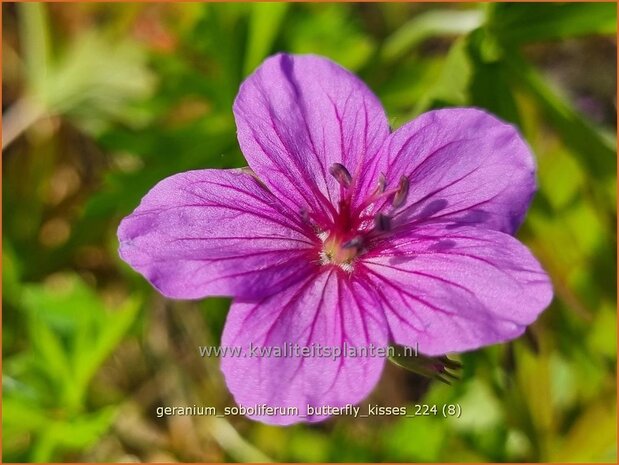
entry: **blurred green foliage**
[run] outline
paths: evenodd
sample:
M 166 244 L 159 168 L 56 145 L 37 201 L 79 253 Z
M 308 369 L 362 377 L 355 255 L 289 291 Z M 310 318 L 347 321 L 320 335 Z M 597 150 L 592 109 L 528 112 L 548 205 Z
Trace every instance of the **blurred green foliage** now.
M 616 7 L 614 3 L 392 4 L 113 4 L 53 5 L 3 3 L 3 275 L 3 461 L 231 460 L 324 461 L 616 461 L 616 62 Z M 385 405 L 460 403 L 462 418 L 419 417 L 415 418 L 334 419 L 319 425 L 276 428 L 241 418 L 216 419 L 183 417 L 156 419 L 156 405 L 232 405 L 215 360 L 200 360 L 194 347 L 218 342 L 229 301 L 221 298 L 189 303 L 166 301 L 117 258 L 115 232 L 119 221 L 157 181 L 172 173 L 195 168 L 244 166 L 236 140 L 231 107 L 241 80 L 269 54 L 279 51 L 325 54 L 359 74 L 382 99 L 394 128 L 430 108 L 463 105 L 481 106 L 518 125 L 537 154 L 539 190 L 519 237 L 528 244 L 552 276 L 556 301 L 531 328 L 529 338 L 460 355 L 463 378 L 450 387 L 389 366 L 369 401 Z

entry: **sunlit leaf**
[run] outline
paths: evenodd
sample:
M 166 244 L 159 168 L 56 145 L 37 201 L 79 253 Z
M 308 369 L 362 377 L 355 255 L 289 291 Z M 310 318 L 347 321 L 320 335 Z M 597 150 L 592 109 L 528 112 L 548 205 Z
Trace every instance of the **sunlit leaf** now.
M 578 419 L 568 432 L 566 436 L 556 444 L 548 461 L 557 462 L 566 462 L 597 463 L 601 462 L 616 463 L 616 404 L 610 400 L 595 403 L 585 410 L 584 414 Z
M 289 26 L 284 34 L 289 42 L 290 52 L 299 53 L 315 53 L 320 49 L 320 53 L 332 59 L 351 70 L 356 70 L 365 65 L 372 54 L 376 46 L 372 38 L 363 32 L 357 23 L 350 15 L 349 5 L 335 4 L 329 4 L 325 6 L 321 5 L 319 9 L 306 13 L 298 11 L 297 16 L 289 15 L 290 21 Z M 315 5 L 305 5 L 309 9 Z
M 419 14 L 402 26 L 385 40 L 381 55 L 385 61 L 392 61 L 397 59 L 426 39 L 436 36 L 458 36 L 474 30 L 482 24 L 483 14 L 478 8 L 468 10 L 432 10 Z
M 432 82 L 429 82 L 424 92 L 422 99 L 418 103 L 414 113 L 418 114 L 432 107 L 436 104 L 440 106 L 446 105 L 463 106 L 469 104 L 470 98 L 470 84 L 474 70 L 471 58 L 469 55 L 468 43 L 468 39 L 458 39 L 451 47 L 443 64 L 439 77 Z
M 245 74 L 249 74 L 269 53 L 276 37 L 282 21 L 284 20 L 288 5 L 287 3 L 268 3 L 254 3 L 251 10 L 248 40 L 245 58 L 244 70 Z

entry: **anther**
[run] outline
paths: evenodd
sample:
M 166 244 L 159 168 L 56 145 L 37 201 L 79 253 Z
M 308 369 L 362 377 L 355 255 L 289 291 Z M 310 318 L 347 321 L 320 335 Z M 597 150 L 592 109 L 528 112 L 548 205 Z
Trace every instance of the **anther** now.
M 363 242 L 363 238 L 360 236 L 355 236 L 355 237 L 351 239 L 343 244 L 341 245 L 342 249 L 348 249 L 359 248 L 362 246 Z
M 385 191 L 386 183 L 386 179 L 384 173 L 381 173 L 379 176 L 376 191 L 378 193 L 382 193 Z
M 405 175 L 400 178 L 398 189 L 395 194 L 392 201 L 392 207 L 397 208 L 404 204 L 408 195 L 409 187 L 409 180 Z
M 391 227 L 391 218 L 388 216 L 382 213 L 378 213 L 374 218 L 374 222 L 375 230 L 382 232 L 390 231 Z
M 340 185 L 346 188 L 350 187 L 352 182 L 352 178 L 349 172 L 342 164 L 338 163 L 334 163 L 329 169 L 329 173 L 337 180 Z

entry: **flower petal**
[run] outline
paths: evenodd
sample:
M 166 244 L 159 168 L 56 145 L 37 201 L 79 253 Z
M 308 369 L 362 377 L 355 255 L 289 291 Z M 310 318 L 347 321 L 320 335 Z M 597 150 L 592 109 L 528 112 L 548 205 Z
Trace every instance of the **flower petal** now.
M 388 122 L 380 102 L 361 80 L 332 61 L 317 56 L 280 54 L 269 58 L 242 84 L 234 105 L 234 110 L 240 146 L 250 166 L 275 194 L 296 211 L 306 210 L 323 218 L 329 216 L 340 197 L 342 187 L 328 171 L 335 162 L 344 165 L 355 181 L 353 188 L 359 195 L 373 187 L 377 174 L 372 172 L 373 160 L 389 133 Z
M 190 299 L 216 295 L 247 297 L 262 297 L 294 282 L 307 272 L 310 262 L 308 255 L 315 249 L 310 239 L 311 233 L 298 217 L 290 213 L 250 174 L 243 170 L 202 170 L 187 172 L 169 177 L 160 182 L 144 197 L 136 210 L 122 221 L 118 229 L 121 258 L 143 275 L 166 297 Z
M 390 247 L 363 259 L 366 275 L 382 299 L 394 342 L 404 345 L 418 346 L 420 352 L 429 355 L 437 355 L 468 350 L 513 339 L 521 335 L 527 325 L 531 324 L 552 300 L 552 287 L 547 275 L 527 248 L 509 234 L 467 226 L 449 230 L 437 227 L 424 226 L 405 238 L 393 241 Z
M 362 285 L 340 270 L 330 268 L 258 303 L 233 303 L 222 335 L 222 348 L 243 347 L 246 357 L 222 356 L 221 365 L 227 384 L 238 405 L 246 408 L 264 404 L 273 408 L 296 408 L 300 415 L 250 415 L 250 417 L 270 424 L 288 424 L 303 421 L 321 421 L 326 415 L 306 416 L 308 405 L 317 408 L 328 406 L 337 407 L 358 403 L 367 396 L 378 380 L 384 364 L 383 357 L 344 357 L 322 356 L 317 352 L 307 353 L 307 357 L 266 355 L 249 357 L 251 346 L 271 351 L 276 347 L 320 347 L 328 349 L 349 347 L 385 347 L 387 340 L 386 322 L 372 297 Z
M 535 189 L 535 164 L 530 150 L 515 128 L 478 109 L 467 108 L 432 110 L 400 128 L 392 134 L 381 155 L 381 162 L 388 165 L 387 185 L 396 185 L 401 176 L 409 176 L 410 191 L 406 205 L 395 214 L 394 226 L 408 227 L 413 224 L 425 222 L 443 222 L 476 225 L 509 233 L 513 233 L 521 224 Z

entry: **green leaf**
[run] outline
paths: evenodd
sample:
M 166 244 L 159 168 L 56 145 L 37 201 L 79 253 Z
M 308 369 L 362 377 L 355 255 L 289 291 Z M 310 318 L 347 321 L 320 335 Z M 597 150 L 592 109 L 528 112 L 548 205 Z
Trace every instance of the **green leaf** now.
M 54 455 L 57 449 L 65 451 L 82 451 L 95 443 L 108 430 L 112 423 L 116 412 L 116 408 L 112 407 L 99 410 L 93 413 L 81 415 L 77 417 L 67 421 L 58 420 L 49 422 L 46 429 L 38 437 L 31 452 L 32 462 L 48 462 Z
M 239 31 L 246 31 L 246 21 L 248 13 L 253 6 L 248 3 L 241 3 L 227 4 L 224 9 L 220 4 L 206 2 L 201 4 L 203 8 L 203 15 L 193 28 L 184 38 L 184 43 L 195 57 L 190 64 L 194 72 L 199 70 L 199 75 L 193 77 L 204 80 L 213 92 L 209 96 L 215 100 L 219 106 L 229 109 L 238 91 L 239 84 L 243 77 L 243 55 L 247 46 L 245 38 Z
M 36 356 L 35 363 L 37 368 L 45 375 L 50 383 L 50 389 L 59 392 L 65 387 L 70 386 L 72 379 L 70 363 L 66 351 L 58 334 L 50 329 L 50 328 L 44 320 L 36 315 L 31 314 L 29 320 L 29 336 L 33 346 L 33 350 Z
M 516 360 L 516 380 L 520 394 L 524 398 L 527 408 L 527 413 L 531 422 L 536 441 L 535 447 L 544 455 L 547 447 L 547 441 L 553 428 L 556 417 L 552 402 L 552 381 L 550 375 L 550 357 L 545 351 L 539 354 L 535 354 L 527 348 L 524 344 L 518 343 L 514 345 Z
M 520 44 L 539 41 L 554 40 L 587 35 L 600 34 L 616 34 L 617 26 L 616 4 L 612 2 L 603 2 L 543 3 L 508 3 L 496 4 L 491 11 L 487 25 L 492 34 L 496 35 L 502 42 L 509 44 Z
M 140 123 L 140 114 L 136 112 L 131 103 L 149 96 L 154 89 L 155 81 L 154 77 L 146 67 L 146 57 L 143 50 L 136 44 L 128 40 L 113 42 L 106 40 L 102 34 L 86 33 L 73 42 L 50 76 L 41 99 L 46 102 L 50 111 L 54 113 L 67 114 L 82 127 L 97 132 L 101 130 L 111 119 L 135 126 Z
M 23 3 L 18 5 L 19 11 L 20 40 L 23 45 L 23 57 L 26 70 L 26 77 L 33 93 L 37 93 L 46 85 L 50 64 L 50 60 L 49 31 L 47 13 L 47 5 L 40 3 L 33 2 L 31 3 Z
M 387 444 L 390 457 L 387 461 L 408 462 L 436 462 L 440 455 L 447 431 L 444 425 L 444 419 L 426 416 L 420 416 L 413 419 L 409 418 L 404 418 L 387 425 L 385 429 L 382 429 L 381 436 L 383 437 L 383 441 Z
M 77 336 L 81 341 L 73 355 L 75 404 L 81 403 L 90 382 L 103 363 L 118 345 L 134 321 L 141 306 L 141 298 L 130 298 L 117 310 L 105 313 L 103 319 L 97 326 L 92 339 L 88 339 L 80 332 Z
M 429 84 L 427 90 L 415 109 L 415 114 L 419 114 L 433 107 L 436 102 L 443 105 L 463 106 L 469 104 L 470 94 L 469 90 L 470 84 L 474 71 L 468 48 L 468 40 L 463 38 L 456 41 L 450 49 L 439 76 L 434 82 Z
M 352 13 L 350 5 L 331 3 L 327 5 L 304 5 L 304 10 L 297 10 L 297 15 L 289 14 L 291 21 L 288 23 L 283 35 L 288 43 L 292 53 L 319 53 L 335 61 L 350 70 L 355 71 L 367 64 L 376 47 L 375 40 L 359 26 L 356 16 Z
M 598 311 L 589 333 L 587 337 L 587 341 L 591 348 L 592 352 L 598 353 L 614 360 L 617 356 L 617 336 L 616 332 L 617 324 L 617 316 L 615 304 L 606 302 L 602 306 Z
M 48 51 L 46 33 L 47 28 L 44 5 L 22 4 L 22 39 L 26 48 L 26 71 L 29 84 L 24 101 L 34 108 L 30 112 L 40 111 L 48 114 L 68 116 L 80 127 L 97 133 L 113 119 L 133 126 L 142 122 L 144 114 L 131 104 L 150 95 L 155 85 L 155 78 L 146 67 L 146 56 L 144 50 L 131 40 L 111 41 L 99 32 L 86 32 L 74 39 L 63 52 L 57 60 L 52 60 Z
M 573 425 L 563 437 L 561 443 L 557 444 L 552 454 L 548 459 L 549 462 L 564 462 L 597 463 L 601 462 L 616 463 L 617 425 L 617 411 L 615 402 L 611 400 L 603 400 L 591 404 L 577 419 Z
M 3 398 L 3 414 L 2 419 L 4 432 L 10 434 L 17 435 L 26 432 L 34 432 L 43 429 L 47 426 L 49 419 L 40 407 L 30 399 L 20 396 L 19 392 L 11 392 L 10 394 L 4 393 Z
M 479 29 L 469 37 L 469 54 L 472 66 L 472 73 L 469 86 L 470 96 L 470 103 L 475 106 L 482 107 L 495 114 L 505 120 L 521 126 L 520 117 L 511 86 L 508 80 L 508 71 L 500 59 L 489 60 L 489 56 L 496 57 L 501 54 L 500 50 L 491 47 L 492 41 L 488 40 L 485 30 Z
M 456 36 L 468 33 L 481 25 L 484 13 L 479 9 L 470 10 L 431 10 L 418 15 L 406 23 L 385 40 L 382 52 L 382 58 L 386 61 L 395 61 L 426 39 L 436 36 Z
M 28 314 L 30 323 L 29 331 L 35 353 L 36 370 L 43 376 L 56 381 L 55 401 L 72 412 L 79 411 L 83 406 L 88 385 L 97 371 L 119 343 L 134 320 L 141 304 L 140 299 L 132 298 L 128 300 L 113 312 L 106 309 L 95 292 L 76 276 L 67 275 L 48 285 L 32 285 L 27 287 L 24 293 L 23 304 Z
M 270 3 L 253 3 L 251 9 L 247 49 L 245 57 L 244 70 L 245 75 L 251 73 L 263 60 L 270 52 L 288 8 L 288 4 L 284 2 Z
M 433 88 L 442 72 L 445 60 L 443 57 L 430 57 L 426 59 L 412 60 L 401 63 L 398 68 L 400 72 L 391 74 L 386 67 L 385 80 L 376 86 L 380 100 L 385 108 L 387 115 L 399 115 L 389 119 L 392 128 L 396 128 L 407 122 L 408 118 L 399 117 L 404 112 L 408 112 L 420 103 L 420 101 L 428 95 L 428 90 Z
M 3 239 L 2 252 L 2 279 L 3 299 L 10 303 L 15 304 L 19 301 L 21 290 L 21 285 L 22 265 L 16 252 L 9 240 Z
M 500 426 L 504 421 L 504 417 L 499 400 L 490 388 L 487 383 L 478 378 L 474 378 L 464 386 L 464 391 L 458 402 L 461 407 L 461 416 L 450 418 L 452 424 L 454 429 L 467 432 L 477 432 L 482 433 Z

